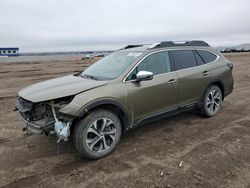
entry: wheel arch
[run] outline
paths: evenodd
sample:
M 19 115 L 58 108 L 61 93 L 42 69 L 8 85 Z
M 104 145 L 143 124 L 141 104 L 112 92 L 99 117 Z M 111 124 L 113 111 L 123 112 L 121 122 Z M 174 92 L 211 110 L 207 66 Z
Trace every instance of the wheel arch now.
M 213 85 L 214 85 L 220 88 L 222 95 L 222 100 L 224 100 L 225 92 L 225 90 L 223 82 L 220 80 L 212 80 L 207 86 L 203 94 L 203 96 L 204 96 L 208 88 L 212 86 Z
M 111 111 L 117 115 L 121 122 L 122 126 L 122 131 L 125 132 L 129 126 L 129 116 L 127 111 L 123 105 L 118 101 L 114 99 L 99 99 L 101 100 L 96 100 L 89 103 L 82 108 L 79 113 L 78 118 L 84 118 L 86 115 L 94 110 L 102 108 L 103 109 L 107 109 Z

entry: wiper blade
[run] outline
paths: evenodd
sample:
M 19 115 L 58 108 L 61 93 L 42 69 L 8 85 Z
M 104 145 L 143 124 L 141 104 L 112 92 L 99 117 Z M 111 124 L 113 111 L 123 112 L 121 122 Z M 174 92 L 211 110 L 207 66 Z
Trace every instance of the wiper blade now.
M 101 80 L 101 78 L 90 75 L 84 75 L 86 74 L 82 75 L 82 77 L 83 77 L 95 80 Z

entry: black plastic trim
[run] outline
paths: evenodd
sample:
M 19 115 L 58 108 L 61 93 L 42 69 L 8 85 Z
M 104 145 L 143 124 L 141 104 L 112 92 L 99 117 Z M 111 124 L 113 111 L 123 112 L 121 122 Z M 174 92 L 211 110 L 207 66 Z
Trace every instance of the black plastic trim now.
M 122 119 L 123 129 L 125 131 L 129 125 L 128 119 L 129 121 L 129 116 L 127 111 L 123 105 L 118 101 L 114 99 L 99 99 L 101 100 L 96 100 L 89 103 L 83 107 L 78 117 L 81 118 L 85 116 L 88 112 L 89 111 L 94 108 L 103 105 L 113 105 L 119 108 L 122 112 L 124 116 Z
M 195 40 L 190 41 L 177 42 L 171 41 L 166 41 L 162 42 L 151 49 L 161 48 L 168 47 L 173 47 L 188 46 L 204 46 L 209 47 L 210 45 L 203 41 Z
M 222 92 L 222 95 L 223 99 L 221 100 L 224 100 L 225 94 L 225 88 L 224 84 L 221 80 L 217 79 L 213 80 L 211 80 L 207 85 L 207 86 L 204 91 L 202 97 L 203 100 L 205 93 L 206 95 L 206 92 L 210 86 L 215 85 L 214 83 L 218 82 L 222 85 L 223 89 L 224 90 L 220 92 Z
M 168 117 L 181 113 L 187 111 L 194 109 L 194 108 L 199 106 L 200 104 L 199 102 L 195 101 L 176 108 L 174 108 L 170 110 L 164 111 L 151 115 L 143 117 L 137 120 L 134 124 L 130 125 L 126 131 L 136 128 L 147 123 L 148 123 L 162 119 Z
M 139 47 L 142 47 L 144 45 L 128 45 L 126 46 L 122 49 L 127 49 Z

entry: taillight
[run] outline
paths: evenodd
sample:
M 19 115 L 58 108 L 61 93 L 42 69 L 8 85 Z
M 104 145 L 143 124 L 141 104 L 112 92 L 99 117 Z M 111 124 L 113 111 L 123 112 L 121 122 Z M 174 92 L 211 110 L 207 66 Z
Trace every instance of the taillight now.
M 232 70 L 233 68 L 233 63 L 229 62 L 228 61 L 226 65 Z

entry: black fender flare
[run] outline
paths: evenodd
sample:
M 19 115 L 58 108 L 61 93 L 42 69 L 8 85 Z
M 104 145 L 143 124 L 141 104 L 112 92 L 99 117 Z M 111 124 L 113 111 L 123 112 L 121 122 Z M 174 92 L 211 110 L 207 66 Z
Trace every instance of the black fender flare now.
M 206 92 L 210 86 L 215 85 L 217 85 L 213 83 L 217 83 L 216 82 L 221 84 L 223 90 L 221 91 L 222 93 L 222 98 L 223 96 L 222 101 L 224 98 L 224 94 L 225 90 L 224 92 L 225 88 L 224 84 L 221 80 L 217 79 L 213 79 L 215 80 L 212 80 L 208 83 L 203 92 L 202 99 L 203 99 L 206 93 Z
M 78 118 L 82 118 L 92 109 L 102 105 L 112 105 L 120 109 L 124 117 L 122 119 L 122 125 L 124 133 L 128 128 L 129 126 L 129 114 L 125 107 L 124 107 L 122 103 L 115 99 L 97 99 L 99 100 L 94 100 L 88 103 L 82 107 L 78 116 Z

